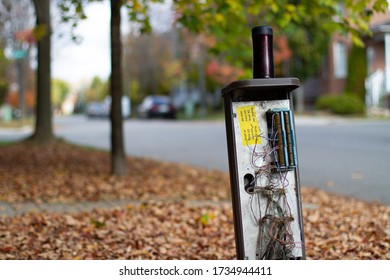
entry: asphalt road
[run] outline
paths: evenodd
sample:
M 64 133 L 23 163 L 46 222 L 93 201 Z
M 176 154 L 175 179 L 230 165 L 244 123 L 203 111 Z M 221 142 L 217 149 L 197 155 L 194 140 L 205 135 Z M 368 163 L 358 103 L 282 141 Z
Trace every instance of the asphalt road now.
M 301 185 L 305 186 L 321 188 L 331 192 L 354 197 L 370 201 L 379 201 L 386 204 L 390 204 L 390 121 L 375 121 L 367 120 L 328 118 L 296 117 L 296 124 L 300 175 Z M 183 162 L 207 168 L 228 171 L 228 165 L 224 122 L 209 122 L 128 120 L 124 122 L 126 150 L 127 154 L 135 156 L 147 157 L 174 162 Z M 88 119 L 84 116 L 56 117 L 55 122 L 55 133 L 71 142 L 107 149 L 111 146 L 109 140 L 110 126 L 109 121 L 104 119 Z M 29 131 L 0 131 L 0 140 L 12 140 L 28 135 Z
M 302 185 L 318 187 L 330 191 L 371 201 L 376 200 L 386 204 L 390 204 L 390 122 L 349 120 L 351 121 L 327 122 L 320 125 L 302 124 L 297 124 L 297 139 L 299 147 L 298 152 Z

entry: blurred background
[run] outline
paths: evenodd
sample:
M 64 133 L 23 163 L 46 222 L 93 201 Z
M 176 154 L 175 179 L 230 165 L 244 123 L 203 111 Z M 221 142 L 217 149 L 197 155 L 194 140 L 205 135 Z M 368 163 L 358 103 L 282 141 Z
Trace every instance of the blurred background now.
M 179 118 L 191 118 L 222 112 L 220 89 L 234 80 L 251 78 L 251 61 L 250 26 L 244 36 L 244 42 L 218 34 L 192 32 L 177 21 L 178 13 L 169 1 L 165 3 L 152 3 L 149 8 L 150 22 L 153 31 L 147 34 L 141 34 L 139 23 L 122 20 L 123 66 L 123 96 L 129 99 L 123 106 L 132 109 L 124 116 L 139 117 L 139 106 L 147 96 L 169 96 Z M 374 14 L 369 25 L 371 36 L 362 36 L 363 46 L 354 45 L 351 36 L 321 32 L 309 24 L 305 30 L 294 27 L 276 28 L 274 38 L 276 77 L 296 76 L 303 84 L 295 95 L 296 112 L 312 112 L 319 109 L 338 114 L 363 114 L 388 116 L 390 87 L 388 71 L 388 24 L 390 12 Z M 110 58 L 109 31 L 110 9 L 108 1 L 92 2 L 85 6 L 83 12 L 86 18 L 74 26 L 62 19 L 61 1 L 52 1 L 52 96 L 53 112 L 58 115 L 64 115 L 84 113 L 90 116 L 108 116 L 103 105 L 110 101 L 105 100 L 109 93 Z M 36 38 L 40 30 L 35 29 L 35 14 L 32 0 L 11 1 L 3 0 L 1 4 L 0 65 L 1 76 L 0 89 L 1 121 L 5 122 L 23 117 L 28 118 L 33 117 L 35 102 Z M 344 6 L 340 3 L 336 7 L 342 15 Z M 126 9 L 122 8 L 122 17 L 126 19 Z
M 293 93 L 296 116 L 302 183 L 307 186 L 318 187 L 344 194 L 390 203 L 388 160 L 390 156 L 389 142 L 390 92 L 390 14 L 386 1 L 378 0 L 367 6 L 365 0 L 354 6 L 349 2 L 335 1 L 318 1 L 261 1 L 246 6 L 240 1 L 217 1 L 213 4 L 208 1 L 130 1 L 125 3 L 120 11 L 121 19 L 121 105 L 124 122 L 126 154 L 194 164 L 200 166 L 228 171 L 221 89 L 232 81 L 252 78 L 252 49 L 250 31 L 256 25 L 271 25 L 274 29 L 274 49 L 275 77 L 299 77 L 302 86 Z M 50 13 L 51 58 L 50 97 L 56 135 L 75 143 L 109 149 L 109 120 L 111 106 L 110 81 L 111 65 L 110 26 L 110 1 L 53 1 Z M 37 109 L 37 44 L 48 34 L 47 25 L 37 24 L 35 4 L 48 1 L 2 0 L 0 5 L 0 113 L 1 141 L 13 141 L 30 135 L 33 130 Z M 211 120 L 215 122 L 180 122 L 180 120 Z M 159 121 L 146 122 L 147 118 Z

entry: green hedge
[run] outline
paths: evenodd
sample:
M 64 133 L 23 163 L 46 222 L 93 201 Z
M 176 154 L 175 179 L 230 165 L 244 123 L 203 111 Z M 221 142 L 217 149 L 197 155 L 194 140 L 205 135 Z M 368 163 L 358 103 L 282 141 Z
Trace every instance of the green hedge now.
M 349 93 L 345 93 L 341 95 L 326 95 L 321 97 L 317 99 L 316 104 L 316 108 L 320 110 L 328 110 L 334 114 L 347 115 L 354 115 L 363 114 L 365 110 L 365 105 L 359 97 L 354 94 Z
M 367 76 L 367 68 L 366 53 L 366 49 L 362 47 L 357 46 L 353 44 L 348 59 L 348 72 L 346 85 L 345 92 L 352 92 L 358 96 L 363 102 L 365 99 L 365 79 Z

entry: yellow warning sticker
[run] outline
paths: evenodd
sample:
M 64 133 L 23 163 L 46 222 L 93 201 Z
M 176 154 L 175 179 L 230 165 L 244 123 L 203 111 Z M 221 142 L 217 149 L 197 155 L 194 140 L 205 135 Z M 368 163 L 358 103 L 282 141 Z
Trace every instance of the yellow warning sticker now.
M 244 146 L 252 145 L 256 145 L 261 143 L 260 132 L 259 125 L 256 113 L 256 108 L 253 104 L 253 106 L 243 106 L 237 108 L 237 112 L 239 123 L 242 138 L 242 142 Z

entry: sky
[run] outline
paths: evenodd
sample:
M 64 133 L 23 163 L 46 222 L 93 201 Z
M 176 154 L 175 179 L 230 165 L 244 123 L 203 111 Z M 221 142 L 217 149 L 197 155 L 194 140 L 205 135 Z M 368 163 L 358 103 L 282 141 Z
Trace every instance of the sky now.
M 75 33 L 83 38 L 81 44 L 77 44 L 68 40 L 65 42 L 53 43 L 53 51 L 52 74 L 53 78 L 59 78 L 73 84 L 86 83 L 94 77 L 97 76 L 104 79 L 108 78 L 110 71 L 110 34 L 109 30 L 110 24 L 110 9 L 108 0 L 103 2 L 88 4 L 85 10 L 87 16 L 86 20 L 80 22 Z M 169 5 L 157 4 L 151 8 L 151 23 L 154 30 L 165 31 L 171 27 L 171 14 Z M 126 11 L 122 10 L 122 33 L 129 32 L 129 25 L 126 20 Z
M 53 43 L 53 50 L 52 74 L 53 78 L 60 78 L 72 84 L 91 79 L 95 76 L 99 76 L 104 79 L 108 77 L 110 70 L 110 40 L 109 27 L 110 17 L 109 2 L 95 3 L 89 5 L 86 9 L 87 19 L 79 23 L 79 25 L 76 30 L 76 34 L 82 37 L 82 41 L 79 45 L 69 40 L 65 42 Z

